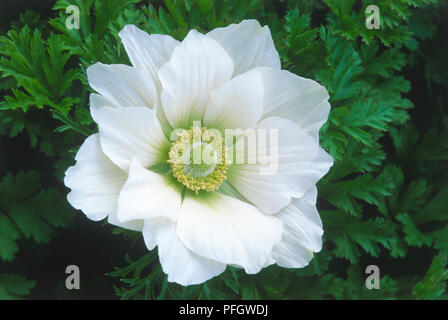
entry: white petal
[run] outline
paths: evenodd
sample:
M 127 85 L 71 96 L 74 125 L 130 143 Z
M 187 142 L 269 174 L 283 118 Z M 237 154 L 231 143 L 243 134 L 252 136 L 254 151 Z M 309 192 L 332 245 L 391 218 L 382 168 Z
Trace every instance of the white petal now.
M 180 209 L 182 200 L 181 197 L 181 188 L 172 176 L 164 176 L 146 169 L 134 158 L 131 164 L 129 172 L 129 176 L 119 196 L 119 206 L 117 216 L 120 222 L 138 219 L 145 219 L 157 217 L 165 217 L 175 221 Z
M 108 216 L 108 223 L 118 227 L 134 231 L 142 232 L 144 224 L 144 220 L 133 220 L 124 222 L 120 222 L 118 219 L 117 214 L 117 210 L 116 210 Z
M 274 247 L 273 256 L 279 266 L 291 268 L 297 268 L 306 266 L 313 256 L 313 252 L 319 252 L 322 247 L 322 234 L 323 236 L 322 222 L 317 211 L 316 206 L 317 189 L 314 187 L 301 198 L 293 200 L 290 205 L 279 212 L 276 216 L 283 222 L 284 228 L 284 233 L 281 241 Z
M 258 21 L 254 20 L 244 20 L 238 24 L 232 24 L 226 27 L 214 29 L 206 35 L 217 40 L 229 54 L 233 59 L 235 66 L 234 75 L 241 74 L 253 68 L 260 66 L 265 66 L 280 69 L 281 65 L 279 55 L 276 49 L 268 26 L 261 27 Z
M 333 162 L 331 156 L 321 149 L 315 140 L 297 125 L 287 119 L 279 118 L 269 118 L 260 122 L 258 129 L 265 129 L 266 135 L 260 135 L 261 130 L 258 130 L 258 145 L 253 146 L 249 145 L 247 149 L 248 159 L 244 164 L 232 164 L 228 172 L 228 180 L 245 198 L 258 207 L 265 213 L 274 214 L 291 202 L 292 197 L 300 198 L 311 188 L 315 185 L 317 181 L 327 173 Z M 278 132 L 277 147 L 271 143 L 271 138 L 275 136 L 271 130 Z M 245 152 L 236 146 L 235 153 Z M 264 161 L 263 156 L 267 157 Z
M 115 211 L 117 207 L 119 193 L 127 177 L 126 173 L 112 163 L 101 150 L 100 142 L 98 134 L 94 134 L 87 138 L 80 148 L 76 156 L 76 165 L 68 168 L 65 174 L 64 183 L 71 191 L 68 195 L 68 202 L 75 208 L 83 211 L 89 219 L 97 221 L 103 219 L 109 214 Z
M 114 107 L 114 103 L 109 100 L 100 94 L 92 93 L 89 98 L 90 110 L 91 115 L 94 121 L 97 122 L 97 115 L 96 115 L 99 110 L 105 107 Z
M 148 73 L 143 70 L 129 66 L 120 64 L 108 65 L 100 63 L 96 63 L 87 69 L 87 74 L 90 86 L 109 101 L 108 105 L 113 107 L 146 106 L 151 108 L 155 106 L 157 102 L 157 91 L 154 82 L 151 78 Z
M 151 35 L 141 30 L 133 25 L 127 25 L 120 31 L 119 35 L 132 64 L 137 68 L 147 70 L 155 81 L 158 82 L 157 71 L 162 65 L 169 61 L 173 51 L 180 42 L 167 35 L 153 34 Z
M 243 267 L 247 273 L 257 273 L 270 261 L 273 246 L 281 239 L 282 231 L 282 224 L 277 218 L 263 214 L 255 207 L 245 202 L 215 192 L 196 195 L 192 193 L 186 193 L 177 224 L 177 232 L 182 242 L 191 250 L 200 255 L 222 263 L 235 265 Z
M 133 157 L 137 158 L 143 166 L 147 168 L 158 163 L 165 162 L 167 157 L 170 145 L 163 133 L 159 122 L 153 109 L 138 107 L 132 107 L 117 109 L 108 107 L 104 107 L 96 113 L 98 122 L 102 148 L 105 154 L 117 165 L 127 172 Z
M 263 85 L 261 76 L 257 71 L 253 70 L 247 72 L 232 79 L 216 90 L 212 92 L 204 114 L 204 123 L 207 127 L 225 130 L 226 129 L 238 129 L 255 128 L 263 113 Z
M 308 133 L 318 140 L 319 129 L 327 120 L 330 109 L 330 105 L 328 101 L 329 96 L 326 89 L 313 80 L 302 78 L 288 71 L 262 67 L 258 69 L 262 76 L 265 90 L 264 93 L 264 118 L 273 117 L 280 117 L 288 119 L 296 123 Z
M 176 232 L 176 224 L 167 219 L 160 218 L 145 220 L 145 226 L 143 232 L 145 242 L 150 250 L 157 244 L 160 262 L 163 270 L 168 276 L 168 281 L 177 283 L 184 286 L 202 283 L 222 273 L 225 269 L 226 265 L 200 256 L 196 254 L 183 245 Z
M 174 128 L 181 128 L 188 129 L 195 120 L 202 120 L 205 107 L 209 98 L 210 92 L 229 80 L 233 72 L 233 63 L 231 59 L 222 47 L 214 40 L 205 36 L 194 30 L 188 33 L 186 38 L 176 47 L 172 55 L 171 60 L 159 69 L 159 77 L 162 84 L 162 91 L 161 98 L 163 109 L 168 120 Z

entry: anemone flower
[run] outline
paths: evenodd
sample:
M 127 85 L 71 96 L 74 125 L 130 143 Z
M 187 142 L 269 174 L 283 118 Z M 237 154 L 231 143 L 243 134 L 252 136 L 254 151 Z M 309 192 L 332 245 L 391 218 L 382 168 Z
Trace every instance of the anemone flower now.
M 126 25 L 119 35 L 132 65 L 96 63 L 87 69 L 89 85 L 97 92 L 90 95 L 91 114 L 100 131 L 87 138 L 76 155 L 76 164 L 66 170 L 65 185 L 71 189 L 67 199 L 74 208 L 82 210 L 89 219 L 97 221 L 107 218 L 110 224 L 141 232 L 148 250 L 153 250 L 157 245 L 160 263 L 170 282 L 188 285 L 201 283 L 222 273 L 228 265 L 244 269 L 249 274 L 258 273 L 262 268 L 274 264 L 289 268 L 303 268 L 322 247 L 323 227 L 316 207 L 317 181 L 328 172 L 334 160 L 319 146 L 319 129 L 327 119 L 330 108 L 327 90 L 318 83 L 283 70 L 268 27 L 263 27 L 255 20 L 245 20 L 240 23 L 213 30 L 205 35 L 192 29 L 181 43 L 168 35 L 148 34 L 132 25 Z

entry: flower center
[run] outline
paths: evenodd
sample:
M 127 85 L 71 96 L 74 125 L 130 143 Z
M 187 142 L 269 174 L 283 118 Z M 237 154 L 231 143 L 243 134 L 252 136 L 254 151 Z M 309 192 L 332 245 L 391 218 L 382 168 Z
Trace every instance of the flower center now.
M 226 178 L 226 173 L 229 165 L 226 161 L 226 152 L 224 142 L 219 131 L 193 126 L 189 130 L 185 130 L 178 136 L 178 140 L 173 143 L 169 152 L 169 160 L 167 160 L 171 167 L 174 177 L 185 186 L 189 189 L 198 193 L 199 190 L 213 191 L 217 190 Z

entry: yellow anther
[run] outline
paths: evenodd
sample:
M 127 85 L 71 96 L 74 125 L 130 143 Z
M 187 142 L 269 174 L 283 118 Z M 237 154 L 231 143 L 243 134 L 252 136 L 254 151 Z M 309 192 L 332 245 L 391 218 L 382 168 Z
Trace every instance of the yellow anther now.
M 178 136 L 178 140 L 173 143 L 169 152 L 169 158 L 168 162 L 171 166 L 172 172 L 175 178 L 189 189 L 198 193 L 199 190 L 213 191 L 217 190 L 226 178 L 227 169 L 229 165 L 226 161 L 226 149 L 219 131 L 196 127 L 191 127 L 190 129 L 183 132 Z

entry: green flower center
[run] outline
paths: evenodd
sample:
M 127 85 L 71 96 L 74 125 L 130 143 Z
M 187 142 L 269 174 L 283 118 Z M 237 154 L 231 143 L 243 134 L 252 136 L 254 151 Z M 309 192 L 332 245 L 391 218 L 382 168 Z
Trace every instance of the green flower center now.
M 169 152 L 169 158 L 168 163 L 170 164 L 174 177 L 185 186 L 189 189 L 198 193 L 199 190 L 213 191 L 217 190 L 226 178 L 227 169 L 229 165 L 226 161 L 226 151 L 224 142 L 219 131 L 193 126 L 189 130 L 185 130 L 178 136 L 178 140 L 173 143 Z

